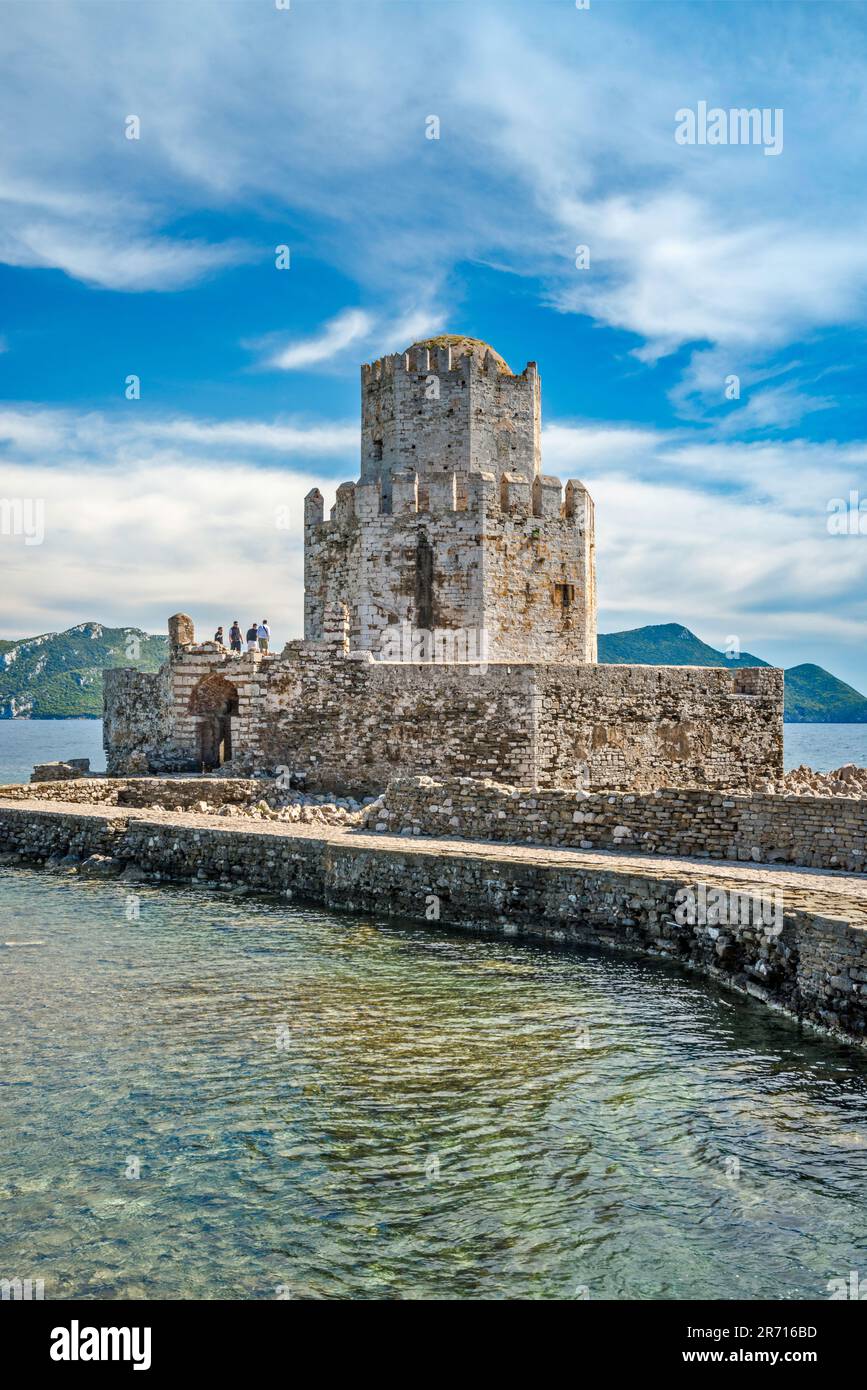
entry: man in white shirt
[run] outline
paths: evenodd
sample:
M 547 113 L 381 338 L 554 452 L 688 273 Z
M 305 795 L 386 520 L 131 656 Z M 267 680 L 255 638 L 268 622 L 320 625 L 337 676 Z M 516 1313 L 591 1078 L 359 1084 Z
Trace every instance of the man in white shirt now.
M 257 632 L 259 644 L 259 651 L 264 652 L 269 652 L 270 630 L 267 619 L 263 619 L 259 625 Z

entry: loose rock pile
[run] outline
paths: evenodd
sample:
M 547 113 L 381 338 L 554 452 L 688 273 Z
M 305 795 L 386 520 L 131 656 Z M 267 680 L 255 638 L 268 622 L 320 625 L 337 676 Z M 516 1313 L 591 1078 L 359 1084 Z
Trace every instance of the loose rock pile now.
M 832 772 L 817 772 L 805 764 L 791 770 L 781 779 L 768 788 L 776 792 L 803 795 L 858 797 L 867 797 L 867 768 L 849 762 Z
M 255 802 L 247 805 L 227 804 L 217 808 L 202 801 L 194 808 L 201 812 L 239 819 L 264 819 L 276 822 L 290 823 L 357 826 L 364 822 L 366 808 L 375 798 L 367 798 L 364 803 L 351 798 L 330 799 L 327 795 L 272 790 Z
M 369 796 L 363 800 L 324 793 L 309 793 L 281 786 L 273 778 L 162 778 L 156 777 L 121 779 L 82 776 L 74 780 L 57 780 L 0 787 L 0 799 L 16 800 L 69 801 L 81 804 L 128 806 L 166 814 L 191 812 L 243 819 L 264 819 L 286 823 L 317 824 L 350 827 L 362 824 L 365 811 L 375 798 Z

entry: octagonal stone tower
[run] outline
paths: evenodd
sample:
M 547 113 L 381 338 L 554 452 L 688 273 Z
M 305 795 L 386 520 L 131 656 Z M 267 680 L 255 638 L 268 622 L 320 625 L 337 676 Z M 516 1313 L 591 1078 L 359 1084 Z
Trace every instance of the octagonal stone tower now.
M 313 641 L 323 637 L 326 609 L 343 603 L 348 610 L 351 648 L 371 651 L 377 659 L 449 659 L 586 663 L 596 661 L 596 606 L 593 504 L 583 483 L 570 479 L 564 493 L 559 479 L 541 474 L 541 388 L 535 362 L 517 376 L 489 345 L 472 338 L 444 334 L 362 367 L 362 452 L 360 482 L 341 484 L 328 521 L 318 489 L 310 493 L 305 503 L 305 636 Z

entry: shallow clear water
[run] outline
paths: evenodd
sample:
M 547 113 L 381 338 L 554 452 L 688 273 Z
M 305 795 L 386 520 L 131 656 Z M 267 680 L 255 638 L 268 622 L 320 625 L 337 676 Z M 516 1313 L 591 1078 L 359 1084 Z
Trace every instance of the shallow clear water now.
M 105 759 L 102 747 L 102 720 L 0 720 L 0 784 L 28 780 L 34 763 L 70 757 L 90 757 L 92 771 L 104 771 Z M 819 770 L 832 770 L 849 761 L 867 767 L 867 724 L 785 724 L 785 767 L 790 768 L 805 763 Z
M 637 959 L 455 934 L 192 890 L 140 888 L 137 921 L 125 887 L 0 869 L 0 942 L 41 943 L 0 946 L 0 1195 L 0 1276 L 45 1279 L 45 1297 L 207 1297 L 430 1298 L 570 1298 L 587 1285 L 593 1298 L 825 1298 L 827 1281 L 867 1266 L 867 1058 L 670 967 Z M 142 1165 L 139 1179 L 125 1176 L 131 1157 Z

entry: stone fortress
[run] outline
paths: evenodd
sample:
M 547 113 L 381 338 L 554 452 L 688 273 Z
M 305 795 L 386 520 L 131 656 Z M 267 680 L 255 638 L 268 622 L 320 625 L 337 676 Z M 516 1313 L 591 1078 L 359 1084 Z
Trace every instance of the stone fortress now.
M 213 642 L 197 642 L 190 617 L 169 619 L 170 656 L 157 674 L 115 669 L 105 672 L 106 777 L 75 761 L 38 767 L 29 786 L 0 787 L 0 863 L 40 863 L 48 872 L 253 891 L 413 921 L 639 951 L 679 962 L 799 1019 L 867 1043 L 867 804 L 851 767 L 827 795 L 786 785 L 782 760 L 783 672 L 773 670 L 597 665 L 594 510 L 585 486 L 542 473 L 540 382 L 533 362 L 516 376 L 493 350 L 472 338 L 436 338 L 362 368 L 362 455 L 359 481 L 341 485 L 328 520 L 316 489 L 305 504 L 305 635 L 277 653 L 230 654 Z
M 305 787 L 355 795 L 380 792 L 393 777 L 427 775 L 489 778 L 518 787 L 645 791 L 662 787 L 749 790 L 782 775 L 783 674 L 779 670 L 597 665 L 594 507 L 585 485 L 542 473 L 540 379 L 535 362 L 514 375 L 500 355 L 480 340 L 444 335 L 361 367 L 361 478 L 340 485 L 328 520 L 318 489 L 305 498 L 305 634 L 278 653 L 230 654 L 213 642 L 196 642 L 192 621 L 181 613 L 169 620 L 170 657 L 155 676 L 131 670 L 106 670 L 104 734 L 109 774 L 200 772 L 288 772 Z

